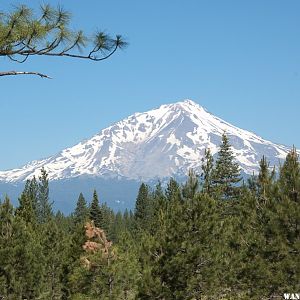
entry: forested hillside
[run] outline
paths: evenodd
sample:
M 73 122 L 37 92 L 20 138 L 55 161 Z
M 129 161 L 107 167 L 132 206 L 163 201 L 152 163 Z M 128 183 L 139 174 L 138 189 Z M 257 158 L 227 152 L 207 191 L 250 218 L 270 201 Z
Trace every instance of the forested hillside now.
M 217 158 L 213 158 L 208 148 L 205 153 L 205 157 L 202 161 L 202 174 L 195 174 L 192 169 L 185 184 L 180 184 L 171 177 L 166 187 L 158 183 L 155 190 L 142 183 L 139 189 L 134 211 L 113 212 L 95 190 L 91 201 L 80 194 L 74 212 L 68 216 L 52 210 L 53 199 L 49 199 L 49 185 L 46 171 L 42 169 L 40 177 L 28 180 L 17 207 L 13 207 L 9 198 L 2 199 L 0 206 L 0 299 L 54 299 L 91 300 L 100 299 L 281 299 L 284 293 L 300 292 L 300 165 L 296 149 L 292 149 L 279 170 L 272 169 L 265 157 L 261 160 L 259 173 L 247 181 L 243 180 L 226 135 L 224 133 Z

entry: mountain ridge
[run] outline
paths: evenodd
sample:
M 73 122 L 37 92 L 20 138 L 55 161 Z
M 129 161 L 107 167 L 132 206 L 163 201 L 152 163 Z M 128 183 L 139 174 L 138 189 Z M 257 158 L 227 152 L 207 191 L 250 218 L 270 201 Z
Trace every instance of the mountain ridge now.
M 50 180 L 58 180 L 86 176 L 108 178 L 118 178 L 145 181 L 177 175 L 185 175 L 190 167 L 199 172 L 202 158 L 205 148 L 210 148 L 214 156 L 217 152 L 224 131 L 229 137 L 233 151 L 241 168 L 247 175 L 258 171 L 258 163 L 263 154 L 267 157 L 272 165 L 277 165 L 284 159 L 290 148 L 286 146 L 270 142 L 253 133 L 235 126 L 213 115 L 200 105 L 189 99 L 174 103 L 162 105 L 158 108 L 146 112 L 136 113 L 105 128 L 95 135 L 59 152 L 55 155 L 41 160 L 35 160 L 20 168 L 0 172 L 0 181 L 13 183 L 26 180 L 34 175 L 38 177 L 39 171 L 43 166 L 47 170 Z

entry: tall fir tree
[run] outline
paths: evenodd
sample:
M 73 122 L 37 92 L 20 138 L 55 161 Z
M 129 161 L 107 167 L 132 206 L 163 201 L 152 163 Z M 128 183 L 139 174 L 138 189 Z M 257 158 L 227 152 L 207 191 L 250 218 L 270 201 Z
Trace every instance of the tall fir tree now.
M 291 196 L 296 202 L 300 202 L 300 169 L 299 156 L 295 147 L 294 146 L 290 152 L 289 152 L 283 165 L 280 169 L 280 178 L 279 182 L 280 188 L 284 194 L 285 193 Z
M 48 175 L 45 169 L 43 167 L 41 170 L 41 175 L 39 176 L 38 191 L 38 204 L 37 202 L 38 219 L 40 223 L 45 223 L 49 221 L 53 216 L 53 212 L 52 207 L 53 203 L 49 201 L 49 184 Z
M 171 177 L 167 185 L 167 187 L 165 193 L 166 199 L 169 201 L 181 201 L 182 199 L 181 191 L 180 187 L 178 183 L 175 179 Z
M 241 179 L 240 169 L 238 164 L 235 160 L 233 152 L 227 136 L 224 132 L 222 136 L 222 141 L 216 162 L 213 178 L 214 187 L 220 192 L 223 199 L 229 199 L 237 196 L 239 189 L 236 185 L 240 182 L 242 178 Z
M 0 206 L 0 291 L 0 296 L 6 299 L 28 299 L 32 300 L 38 298 L 42 290 L 43 268 L 43 260 L 41 247 L 38 234 L 34 232 L 31 224 L 25 222 L 21 216 L 14 216 L 14 210 L 7 196 L 4 201 Z
M 275 176 L 275 170 L 274 168 L 271 172 L 270 169 L 269 164 L 265 156 L 263 156 L 260 162 L 259 175 L 258 173 L 257 182 L 257 189 L 258 195 L 261 199 L 265 200 L 266 198 L 271 196 L 271 191 L 273 183 Z
M 204 157 L 202 159 L 202 166 L 201 164 L 202 172 L 200 178 L 201 178 L 202 186 L 202 192 L 211 195 L 212 191 L 213 181 L 214 165 L 214 161 L 213 157 L 209 148 L 207 149 L 205 149 Z
M 77 201 L 75 210 L 74 215 L 74 220 L 75 224 L 81 224 L 85 223 L 88 219 L 89 215 L 88 210 L 87 203 L 82 193 L 80 193 Z
M 38 182 L 35 176 L 33 176 L 33 178 L 27 180 L 23 191 L 22 194 L 24 194 L 30 199 L 31 199 L 33 209 L 34 209 L 36 215 L 37 217 L 38 209 L 38 201 L 39 187 Z
M 99 202 L 98 196 L 96 190 L 94 190 L 93 195 L 93 197 L 90 208 L 90 218 L 93 222 L 94 221 L 95 226 L 99 228 L 102 228 L 103 222 L 103 215 L 100 207 Z
M 144 183 L 143 182 L 140 186 L 137 197 L 136 201 L 135 208 L 134 216 L 137 228 L 147 230 L 145 229 L 149 229 L 150 222 L 152 212 L 151 209 L 152 209 L 150 199 L 149 187 Z
M 188 177 L 186 182 L 183 186 L 182 190 L 182 194 L 183 198 L 188 199 L 193 199 L 198 191 L 199 191 L 199 184 L 198 177 L 193 169 L 190 169 L 188 173 Z
M 37 224 L 36 212 L 34 208 L 34 200 L 28 192 L 27 194 L 24 190 L 19 198 L 19 205 L 17 209 L 16 210 L 16 215 L 22 218 L 25 222 L 25 223 L 35 225 Z
M 108 239 L 111 239 L 112 227 L 115 217 L 113 210 L 109 208 L 105 201 L 100 207 L 102 215 L 102 220 L 101 229 L 103 229 L 104 230 L 106 234 Z

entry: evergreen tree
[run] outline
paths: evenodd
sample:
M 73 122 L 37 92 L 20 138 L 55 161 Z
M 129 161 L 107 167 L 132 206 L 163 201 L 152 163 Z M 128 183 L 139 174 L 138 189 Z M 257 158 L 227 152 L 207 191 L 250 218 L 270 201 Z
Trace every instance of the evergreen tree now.
M 154 199 L 156 199 L 158 201 L 163 201 L 163 203 L 166 199 L 165 198 L 164 190 L 163 190 L 161 182 L 159 181 L 155 187 L 154 194 Z
M 23 192 L 19 198 L 19 205 L 17 209 L 16 210 L 16 215 L 20 217 L 27 223 L 29 223 L 33 225 L 36 225 L 37 221 L 36 216 L 36 212 L 34 208 L 34 199 L 29 196 L 31 195 L 27 193 L 23 191 Z
M 106 203 L 103 203 L 100 208 L 101 210 L 102 216 L 102 220 L 101 229 L 103 229 L 109 239 L 111 238 L 113 222 L 114 222 L 115 216 L 113 210 L 108 207 Z
M 38 201 L 37 205 L 38 205 L 37 209 L 38 213 L 38 219 L 40 223 L 45 223 L 47 222 L 53 217 L 52 204 L 49 199 L 49 184 L 48 175 L 45 169 L 43 167 L 41 170 L 41 175 L 39 176 L 38 191 Z
M 112 224 L 111 233 L 111 240 L 115 243 L 117 243 L 118 242 L 121 235 L 124 231 L 126 231 L 125 223 L 123 219 L 123 216 L 121 212 L 117 212 L 117 213 L 115 216 L 114 220 Z
M 169 203 L 168 202 L 166 199 L 166 197 L 160 181 L 159 181 L 156 186 L 152 196 L 153 200 L 152 214 L 151 227 L 151 233 L 154 234 L 154 233 L 157 229 L 157 224 L 159 221 L 160 215 L 167 207 Z
M 300 202 L 300 170 L 299 155 L 298 155 L 295 147 L 293 147 L 293 148 L 287 156 L 285 161 L 283 165 L 280 169 L 280 178 L 279 182 L 281 191 L 292 197 L 296 202 Z
M 11 252 L 11 248 L 12 248 L 11 244 L 13 233 L 13 220 L 14 222 L 13 211 L 14 213 L 13 207 L 8 196 L 5 196 L 4 202 L 0 204 L 0 296 L 3 298 L 9 296 L 10 282 L 10 276 L 11 278 L 9 264 Z
M 139 284 L 141 271 L 140 266 L 138 259 L 136 240 L 132 236 L 129 232 L 124 231 L 120 234 L 120 238 L 118 244 L 114 246 L 114 250 L 116 254 L 116 259 L 113 264 L 114 276 L 114 288 L 113 295 L 112 299 L 133 299 L 131 300 L 137 299 L 137 295 L 138 285 Z
M 140 258 L 142 265 L 142 277 L 139 289 L 138 299 L 201 299 L 203 295 L 204 291 L 214 296 L 213 291 L 216 290 L 215 273 L 216 267 L 212 262 L 212 256 L 215 252 L 214 245 L 210 239 L 218 239 L 218 235 L 212 235 L 211 232 L 216 233 L 218 224 L 216 211 L 217 205 L 215 201 L 202 194 L 198 194 L 188 201 L 181 202 L 177 201 L 170 202 L 166 210 L 160 214 L 159 220 L 156 225 L 158 228 L 153 237 L 145 233 L 141 240 Z M 150 254 L 145 256 L 145 252 Z
M 198 178 L 193 169 L 190 169 L 188 173 L 188 178 L 182 189 L 182 194 L 185 199 L 190 199 L 194 198 L 194 197 L 198 191 L 199 187 L 199 183 Z
M 42 299 L 46 299 L 57 300 L 62 298 L 63 294 L 63 288 L 62 281 L 64 266 L 67 261 L 66 256 L 68 243 L 67 238 L 64 233 L 57 225 L 53 219 L 49 219 L 47 223 L 40 225 L 42 226 L 41 231 L 42 236 L 41 236 L 43 251 L 45 268 L 43 294 Z
M 134 231 L 135 225 L 134 215 L 131 210 L 129 212 L 127 208 L 126 208 L 124 213 L 123 216 L 124 227 L 127 231 L 132 233 Z
M 258 176 L 257 180 L 258 196 L 263 199 L 265 199 L 270 196 L 271 196 L 271 190 L 273 182 L 275 175 L 275 168 L 271 173 L 269 169 L 269 164 L 265 156 L 264 155 L 260 162 L 260 167 Z
M 26 195 L 27 198 L 29 198 L 32 204 L 32 206 L 35 212 L 36 217 L 38 213 L 38 198 L 39 188 L 38 183 L 35 176 L 33 176 L 33 178 L 26 181 L 26 183 L 23 191 L 22 194 Z
M 111 242 L 108 241 L 104 231 L 94 226 L 93 222 L 86 224 L 86 232 L 87 240 L 83 247 L 85 251 L 85 253 L 81 260 L 83 264 L 76 269 L 75 269 L 71 279 L 74 291 L 79 299 L 86 299 L 85 297 L 91 297 L 89 299 L 135 299 L 135 293 L 136 283 L 138 279 L 138 262 L 134 255 L 134 252 L 128 252 L 129 247 L 114 248 Z
M 180 187 L 176 180 L 175 179 L 171 177 L 168 183 L 165 193 L 166 199 L 169 201 L 181 201 L 182 199 Z
M 213 180 L 214 186 L 220 191 L 222 198 L 227 199 L 231 198 L 236 197 L 239 189 L 236 187 L 237 183 L 241 181 L 240 170 L 239 165 L 235 161 L 233 153 L 231 149 L 227 135 L 224 133 L 222 136 L 222 141 L 216 162 L 215 171 L 214 170 Z
M 88 218 L 89 214 L 88 213 L 88 209 L 86 201 L 82 193 L 80 193 L 77 201 L 75 210 L 74 215 L 74 220 L 75 224 L 82 224 L 86 222 Z
M 205 149 L 204 157 L 202 159 L 202 166 L 201 164 L 202 171 L 201 175 L 202 185 L 202 190 L 203 192 L 208 194 L 211 195 L 213 183 L 214 164 L 214 160 L 212 155 L 210 149 Z
M 98 196 L 96 190 L 94 190 L 93 195 L 93 197 L 90 208 L 90 219 L 95 222 L 94 223 L 96 227 L 101 228 L 101 227 L 103 224 L 103 217 L 101 209 L 99 203 Z
M 43 269 L 41 248 L 38 237 L 33 231 L 33 227 L 28 224 L 19 216 L 15 217 L 13 215 L 13 208 L 8 198 L 6 198 L 0 208 L 0 265 L 0 295 L 6 299 L 37 299 L 40 294 L 42 287 Z
M 149 229 L 151 214 L 152 214 L 151 209 L 151 205 L 149 192 L 149 188 L 146 184 L 142 183 L 139 189 L 137 199 L 136 198 L 135 211 L 134 216 L 136 224 L 137 227 L 145 230 Z

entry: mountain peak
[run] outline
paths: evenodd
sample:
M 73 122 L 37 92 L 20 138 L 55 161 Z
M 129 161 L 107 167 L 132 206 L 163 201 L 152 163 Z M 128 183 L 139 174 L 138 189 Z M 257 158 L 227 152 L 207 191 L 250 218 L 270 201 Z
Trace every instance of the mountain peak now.
M 185 99 L 176 103 L 178 103 L 178 104 L 191 106 L 195 107 L 193 106 L 199 106 L 196 102 L 190 99 Z
M 170 106 L 174 106 L 179 107 L 190 110 L 202 108 L 199 104 L 194 101 L 190 99 L 186 99 L 170 104 Z
M 0 171 L 0 181 L 6 181 L 13 182 L 27 179 L 34 175 L 38 176 L 40 168 L 44 167 L 48 173 L 51 180 L 57 180 L 85 176 L 96 176 L 104 178 L 121 178 L 141 180 L 145 181 L 157 178 L 186 175 L 189 169 L 193 168 L 197 172 L 201 172 L 201 160 L 206 148 L 210 148 L 213 155 L 217 153 L 223 132 L 226 131 L 229 137 L 235 157 L 244 172 L 250 174 L 257 171 L 261 157 L 265 155 L 272 165 L 277 165 L 280 160 L 284 159 L 289 149 L 262 139 L 253 133 L 236 127 L 207 112 L 204 108 L 192 100 L 186 99 L 175 103 L 163 105 L 156 109 L 141 113 L 137 113 L 104 129 L 97 135 L 46 159 L 32 162 L 19 169 L 4 171 Z

